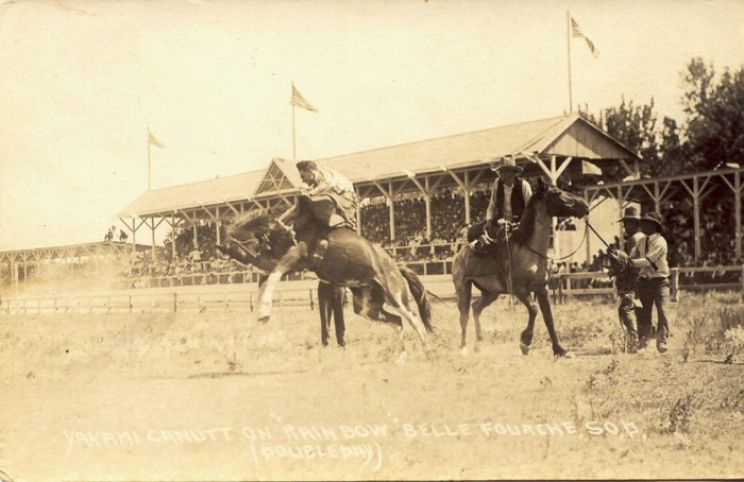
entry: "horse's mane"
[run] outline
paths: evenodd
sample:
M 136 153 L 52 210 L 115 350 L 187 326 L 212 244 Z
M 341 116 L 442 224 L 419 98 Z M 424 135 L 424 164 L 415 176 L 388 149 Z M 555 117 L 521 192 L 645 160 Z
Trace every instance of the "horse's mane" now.
M 536 211 L 537 211 L 536 206 L 537 202 L 542 199 L 547 191 L 543 190 L 540 190 L 533 195 L 527 205 L 520 221 L 519 227 L 513 232 L 511 239 L 516 243 L 522 245 L 526 244 L 532 236 L 534 232 Z
M 256 209 L 258 210 L 249 211 L 236 216 L 233 221 L 233 223 L 236 227 L 240 227 L 245 229 L 249 229 L 256 226 L 264 226 L 268 224 L 271 218 L 269 211 L 266 209 Z

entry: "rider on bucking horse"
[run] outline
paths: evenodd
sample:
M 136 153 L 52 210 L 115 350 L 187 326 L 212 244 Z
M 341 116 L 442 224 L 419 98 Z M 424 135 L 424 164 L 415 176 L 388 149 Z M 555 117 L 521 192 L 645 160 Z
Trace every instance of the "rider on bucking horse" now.
M 491 168 L 497 173 L 497 178 L 492 187 L 485 223 L 479 223 L 473 226 L 468 236 L 471 246 L 477 251 L 482 251 L 496 241 L 502 241 L 508 234 L 506 230 L 514 224 L 518 223 L 532 195 L 532 190 L 529 182 L 518 177 L 522 172 L 522 168 L 517 165 L 513 157 L 506 157 L 498 167 Z M 493 235 L 495 228 L 499 228 L 497 233 Z
M 356 215 L 359 200 L 351 181 L 337 171 L 329 168 L 321 168 L 313 161 L 306 160 L 297 162 L 296 166 L 304 183 L 308 186 L 302 189 L 302 193 L 310 199 L 314 218 L 324 226 L 328 228 L 326 232 L 338 227 L 346 227 L 356 231 Z M 318 241 L 312 256 L 315 262 L 320 262 L 323 258 L 328 245 L 328 240 L 322 237 Z

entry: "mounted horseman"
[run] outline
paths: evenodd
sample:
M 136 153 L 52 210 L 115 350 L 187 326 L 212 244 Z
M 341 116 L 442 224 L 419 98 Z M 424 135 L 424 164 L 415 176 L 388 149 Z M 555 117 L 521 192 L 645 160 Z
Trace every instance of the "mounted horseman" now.
M 499 165 L 491 169 L 496 172 L 497 177 L 492 186 L 485 222 L 475 224 L 468 234 L 468 240 L 476 252 L 493 251 L 487 247 L 495 243 L 501 244 L 517 226 L 524 211 L 532 196 L 532 189 L 528 181 L 519 177 L 523 170 L 516 162 L 512 156 L 503 159 Z
M 457 296 L 461 328 L 461 351 L 467 352 L 466 334 L 467 326 L 472 308 L 477 342 L 482 340 L 480 318 L 481 312 L 502 294 L 512 294 L 527 307 L 529 316 L 527 327 L 520 335 L 520 347 L 524 355 L 528 353 L 533 339 L 534 325 L 538 310 L 531 296 L 534 292 L 551 340 L 553 352 L 556 356 L 569 356 L 568 352 L 560 345 L 555 328 L 547 290 L 548 272 L 548 251 L 552 229 L 552 217 L 583 217 L 590 211 L 587 203 L 578 196 L 546 184 L 542 179 L 538 178 L 537 189 L 526 205 L 521 217 L 519 227 L 515 229 L 512 235 L 491 243 L 486 250 L 479 252 L 470 244 L 464 246 L 453 259 L 453 280 Z M 481 297 L 471 304 L 473 284 L 481 291 Z

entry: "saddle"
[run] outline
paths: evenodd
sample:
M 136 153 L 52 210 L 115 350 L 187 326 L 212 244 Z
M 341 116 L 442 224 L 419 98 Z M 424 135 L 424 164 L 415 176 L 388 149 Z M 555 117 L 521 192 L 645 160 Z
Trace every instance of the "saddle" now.
M 518 223 L 505 222 L 492 225 L 489 230 L 486 230 L 486 220 L 473 225 L 468 229 L 467 238 L 468 242 L 471 243 L 480 238 L 481 242 L 475 244 L 473 248 L 474 253 L 478 256 L 493 256 L 499 253 L 506 253 L 511 235 L 518 225 Z

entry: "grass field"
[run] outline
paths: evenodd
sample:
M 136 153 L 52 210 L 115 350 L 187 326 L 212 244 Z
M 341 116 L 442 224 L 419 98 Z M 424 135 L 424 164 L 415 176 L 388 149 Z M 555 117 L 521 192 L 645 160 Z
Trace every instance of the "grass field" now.
M 576 358 L 554 360 L 541 318 L 538 322 L 533 351 L 524 357 L 518 349 L 518 335 L 526 323 L 526 310 L 500 300 L 483 314 L 485 338 L 478 352 L 464 356 L 458 351 L 459 327 L 454 303 L 435 303 L 432 354 L 427 360 L 412 333 L 407 332 L 408 359 L 396 365 L 399 343 L 393 330 L 347 313 L 347 349 L 320 347 L 318 314 L 302 309 L 280 309 L 268 325 L 255 323 L 252 313 L 132 315 L 55 315 L 0 317 L 0 468 L 17 481 L 56 480 L 163 480 L 539 478 L 735 477 L 744 475 L 742 432 L 744 417 L 744 367 L 736 356 L 744 344 L 744 308 L 736 295 L 687 296 L 672 306 L 670 352 L 640 356 L 622 354 L 622 336 L 614 305 L 604 301 L 577 301 L 554 307 L 559 337 Z

